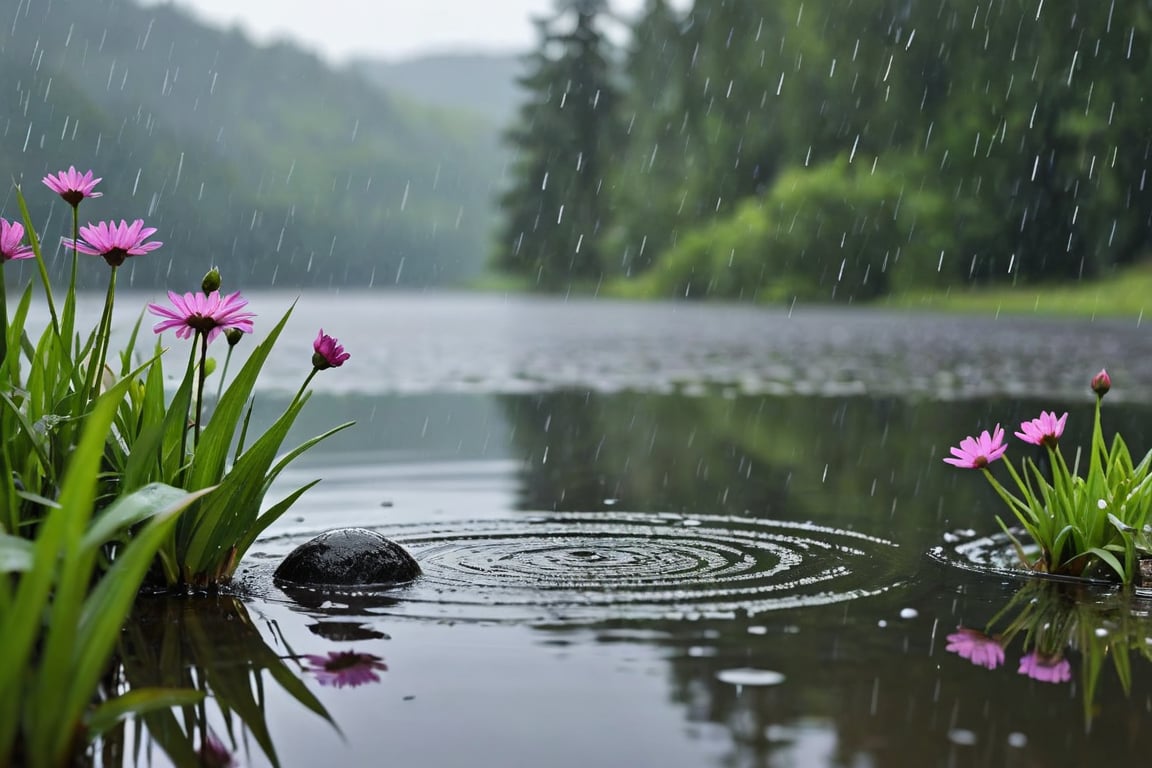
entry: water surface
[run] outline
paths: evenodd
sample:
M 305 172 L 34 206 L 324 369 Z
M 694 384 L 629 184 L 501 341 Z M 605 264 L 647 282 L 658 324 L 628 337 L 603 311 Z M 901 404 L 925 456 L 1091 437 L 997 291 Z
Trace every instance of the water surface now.
M 1147 446 L 1152 369 L 1147 332 L 1137 322 L 954 317 L 884 312 L 465 296 L 354 294 L 302 296 L 257 396 L 258 418 L 275 413 L 307 373 L 316 328 L 339 336 L 353 356 L 345 368 L 323 372 L 296 432 L 298 440 L 349 418 L 359 422 L 292 466 L 271 497 L 318 477 L 323 480 L 257 544 L 242 566 L 246 618 L 220 618 L 252 629 L 218 664 L 240 665 L 269 649 L 318 696 L 332 722 L 307 709 L 263 671 L 266 726 L 283 765 L 503 765 L 804 766 L 1045 765 L 1127 763 L 1152 749 L 1152 692 L 1144 627 L 1108 616 L 1103 632 L 1132 646 L 1132 688 L 1126 695 L 1108 661 L 1086 715 L 1083 676 L 1089 653 L 1070 651 L 1071 681 L 1047 684 L 1017 673 L 1021 641 L 1009 644 L 1004 665 L 989 671 L 944 650 L 958 625 L 982 630 L 1028 581 L 1022 577 L 956 567 L 930 551 L 995 529 L 999 504 L 978 475 L 943 465 L 948 446 L 978 429 L 1034 417 L 1041 408 L 1071 410 L 1066 444 L 1085 442 L 1091 426 L 1090 376 L 1105 365 L 1115 380 L 1104 417 L 1136 447 Z M 424 564 L 429 577 L 408 588 L 341 595 L 289 592 L 272 585 L 269 571 L 292 546 L 325 529 L 366 525 L 406 543 Z M 296 656 L 344 650 L 375 654 L 388 664 L 379 681 L 354 688 L 321 687 Z M 258 738 L 207 710 L 209 725 L 248 765 L 270 762 Z M 279 316 L 294 297 L 259 293 L 251 301 L 265 323 Z M 159 740 L 143 735 L 153 765 L 166 761 Z M 1148 611 L 1137 599 L 1125 613 Z M 1082 605 L 1107 598 L 1085 593 Z

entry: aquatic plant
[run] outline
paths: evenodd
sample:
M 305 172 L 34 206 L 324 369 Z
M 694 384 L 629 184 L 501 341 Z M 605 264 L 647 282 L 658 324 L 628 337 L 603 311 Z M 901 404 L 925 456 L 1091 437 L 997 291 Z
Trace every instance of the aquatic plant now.
M 1027 547 L 1000 517 L 996 518 L 1026 567 L 1036 571 L 1077 576 L 1099 573 L 1129 583 L 1138 578 L 1140 555 L 1152 554 L 1152 526 L 1148 525 L 1152 511 L 1152 451 L 1135 464 L 1125 442 L 1117 433 L 1109 447 L 1104 439 L 1101 421 L 1101 401 L 1111 387 L 1111 377 L 1102 369 L 1090 382 L 1096 397 L 1094 423 L 1085 475 L 1079 473 L 1078 458 L 1070 468 L 1058 446 L 1069 414 L 1058 416 L 1053 412 L 1042 412 L 1039 417 L 1022 423 L 1015 436 L 1026 443 L 1046 448 L 1049 477 L 1032 457 L 1024 457 L 1019 473 L 1008 459 L 1003 461 L 1016 492 L 1007 489 L 993 474 L 991 465 L 1005 456 L 1004 431 L 999 425 L 977 437 L 965 437 L 944 461 L 958 467 L 980 470 L 1035 544 Z
M 70 756 L 126 714 L 198 701 L 198 692 L 163 688 L 138 688 L 93 704 L 123 624 L 156 551 L 176 523 L 178 513 L 211 488 L 192 493 L 161 484 L 151 485 L 121 497 L 96 515 L 98 480 L 105 441 L 119 406 L 132 382 L 127 377 L 100 397 L 86 417 L 79 443 L 71 454 L 60 492 L 30 540 L 0 531 L 0 637 L 4 638 L 4 653 L 0 655 L 0 765 L 51 766 L 70 764 Z M 99 565 L 108 545 L 115 543 L 115 559 L 102 574 Z
M 60 243 L 72 253 L 71 277 L 59 312 L 42 251 L 20 188 L 15 189 L 24 224 L 4 224 L 1 240 L 7 257 L 35 259 L 51 321 L 34 344 L 24 329 L 32 300 L 32 285 L 27 286 L 12 314 L 0 303 L 0 512 L 0 531 L 33 539 L 56 500 L 79 435 L 101 393 L 128 380 L 105 441 L 95 505 L 97 517 L 117 499 L 157 482 L 192 491 L 218 486 L 218 492 L 195 501 L 160 546 L 149 580 L 168 587 L 214 589 L 228 581 L 241 557 L 258 535 L 317 481 L 308 484 L 263 511 L 264 497 L 273 481 L 290 462 L 318 442 L 352 424 L 344 423 L 279 456 L 284 439 L 310 394 L 306 388 L 318 370 L 339 366 L 349 357 L 335 339 L 321 332 L 314 344 L 312 367 L 284 413 L 262 435 L 250 436 L 251 398 L 262 367 L 291 313 L 291 308 L 252 351 L 243 367 L 226 386 L 222 375 L 211 417 L 205 416 L 205 380 L 215 369 L 207 345 L 224 332 L 231 348 L 253 330 L 253 317 L 240 293 L 220 294 L 220 272 L 213 267 L 196 293 L 168 292 L 171 305 L 151 304 L 147 309 L 160 317 L 155 332 L 175 329 L 177 338 L 194 339 L 181 384 L 173 394 L 165 389 L 164 350 L 160 345 L 140 355 L 137 349 L 142 316 L 119 355 L 109 354 L 117 272 L 127 258 L 147 255 L 162 245 L 142 219 L 106 221 L 79 227 L 78 210 L 83 200 L 103 194 L 93 190 L 100 179 L 72 168 L 44 178 L 44 183 L 73 207 L 73 232 Z M 99 324 L 84 336 L 76 328 L 77 253 L 102 257 L 111 269 Z M 102 562 L 111 564 L 119 550 L 107 547 Z
M 314 363 L 299 390 L 281 416 L 249 446 L 246 441 L 251 413 L 251 396 L 262 366 L 291 314 L 291 308 L 252 351 L 235 378 L 222 392 L 209 419 L 203 418 L 203 388 L 210 365 L 207 345 L 220 334 L 235 330 L 245 334 L 253 330 L 252 314 L 245 311 L 246 301 L 237 293 L 219 296 L 219 274 L 209 273 L 202 287 L 216 287 L 211 293 L 168 294 L 173 306 L 149 305 L 150 312 L 164 318 L 153 327 L 157 334 L 176 327 L 176 336 L 194 340 L 182 383 L 164 411 L 164 379 L 159 363 L 152 368 L 131 421 L 136 429 L 127 441 L 131 446 L 125 458 L 125 474 L 135 468 L 131 481 L 165 480 L 187 488 L 218 486 L 217 493 L 194 504 L 178 525 L 173 536 L 160 551 L 160 576 L 168 587 L 214 589 L 229 580 L 241 558 L 259 534 L 282 515 L 305 492 L 319 481 L 309 482 L 262 512 L 264 497 L 274 480 L 291 461 L 319 442 L 353 424 L 349 421 L 308 440 L 279 458 L 280 447 L 310 395 L 307 387 L 320 368 Z M 192 424 L 192 447 L 187 445 L 187 426 Z M 145 457 L 132 467 L 135 455 Z

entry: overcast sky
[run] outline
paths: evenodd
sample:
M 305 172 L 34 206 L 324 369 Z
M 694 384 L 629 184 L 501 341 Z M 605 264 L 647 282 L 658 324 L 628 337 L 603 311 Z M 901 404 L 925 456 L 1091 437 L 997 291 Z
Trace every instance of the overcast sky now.
M 394 59 L 429 52 L 524 51 L 535 43 L 535 31 L 530 17 L 547 13 L 553 9 L 553 0 L 175 0 L 175 4 L 190 9 L 203 20 L 225 25 L 240 24 L 256 41 L 289 38 L 337 63 L 354 55 Z M 643 0 L 612 0 L 611 6 L 616 13 L 632 15 L 643 6 Z M 172 0 L 144 0 L 146 4 L 160 4 Z

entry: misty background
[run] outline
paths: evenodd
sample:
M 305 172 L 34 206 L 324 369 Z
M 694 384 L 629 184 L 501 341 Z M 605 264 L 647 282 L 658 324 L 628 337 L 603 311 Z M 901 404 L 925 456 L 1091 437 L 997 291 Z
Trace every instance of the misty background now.
M 67 207 L 38 186 L 42 174 L 73 164 L 103 176 L 105 197 L 84 204 L 85 219 L 144 218 L 165 242 L 164 258 L 132 259 L 123 278 L 133 287 L 194 287 L 208 267 L 219 264 L 230 284 L 257 287 L 469 286 L 498 273 L 522 289 L 606 291 L 625 296 L 856 302 L 910 290 L 976 284 L 1076 282 L 1133 267 L 1146 259 L 1150 220 L 1146 172 L 1152 139 L 1144 86 L 1152 37 L 1152 13 L 1146 4 L 1076 3 L 1067 8 L 1014 0 L 986 4 L 881 0 L 832 8 L 793 1 L 732 3 L 630 3 L 627 13 L 602 0 L 562 0 L 536 16 L 532 44 L 503 54 L 458 52 L 399 59 L 319 52 L 283 39 L 254 38 L 240 26 L 215 26 L 177 5 L 111 0 L 3 0 L 0 54 L 6 85 L 0 107 L 0 172 L 22 183 L 38 227 L 49 244 L 69 230 Z M 14 193 L 0 195 L 0 214 L 18 219 Z

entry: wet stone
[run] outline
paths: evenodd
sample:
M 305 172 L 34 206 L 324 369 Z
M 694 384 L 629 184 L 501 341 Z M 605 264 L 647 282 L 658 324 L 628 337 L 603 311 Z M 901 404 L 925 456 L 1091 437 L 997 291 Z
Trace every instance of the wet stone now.
M 276 579 L 296 584 L 315 586 L 326 585 L 349 586 L 399 584 L 410 582 L 420 576 L 421 570 L 415 559 L 402 547 L 376 532 L 361 528 L 343 528 L 326 532 L 304 543 L 291 552 L 273 573 Z

